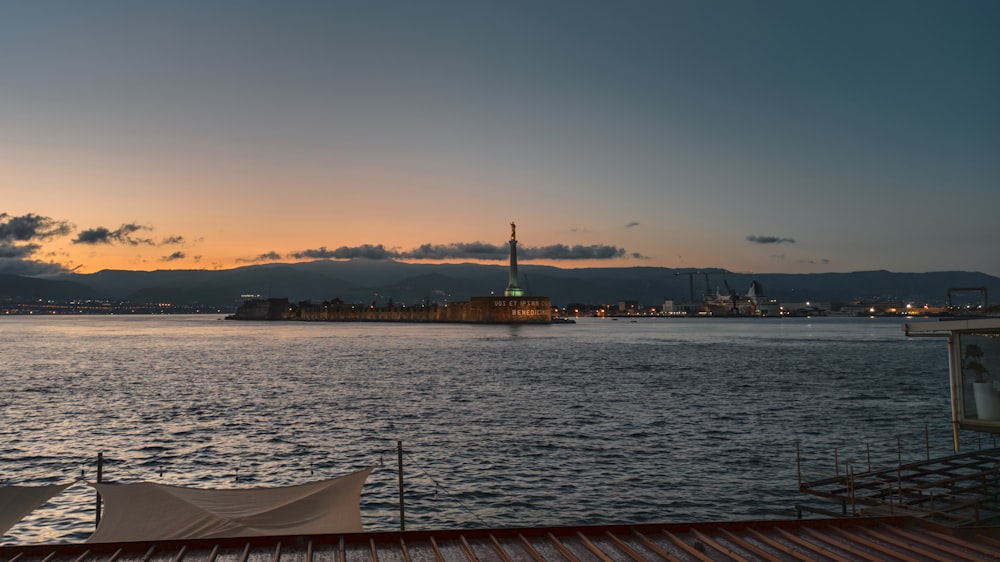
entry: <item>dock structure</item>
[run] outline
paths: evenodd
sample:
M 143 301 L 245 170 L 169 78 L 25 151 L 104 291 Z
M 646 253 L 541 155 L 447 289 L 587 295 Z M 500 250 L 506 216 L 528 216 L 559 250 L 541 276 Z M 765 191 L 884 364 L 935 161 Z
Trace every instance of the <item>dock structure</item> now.
M 1000 525 L 1000 448 L 963 453 L 903 464 L 894 467 L 856 473 L 850 472 L 831 477 L 799 483 L 800 492 L 841 504 L 840 512 L 803 505 L 795 506 L 800 513 L 806 512 L 834 516 L 908 515 L 955 527 L 986 526 Z
M 994 559 L 1000 550 L 1000 540 L 987 529 L 965 533 L 912 517 L 879 517 L 788 521 L 760 521 L 565 527 L 548 527 L 390 532 L 308 536 L 293 536 L 139 542 L 12 546 L 0 546 L 0 562 L 52 562 L 171 561 L 241 562 L 254 561 L 288 562 L 437 561 L 443 562 L 516 561 L 662 561 L 908 560 L 977 561 Z

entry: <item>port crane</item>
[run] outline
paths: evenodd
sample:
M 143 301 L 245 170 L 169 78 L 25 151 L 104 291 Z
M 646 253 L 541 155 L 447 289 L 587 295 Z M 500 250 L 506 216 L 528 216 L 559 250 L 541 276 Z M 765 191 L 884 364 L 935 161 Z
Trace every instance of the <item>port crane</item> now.
M 693 280 L 694 276 L 699 272 L 696 271 L 683 273 L 679 272 L 675 272 L 674 276 L 688 275 L 689 279 L 689 288 L 690 294 L 689 299 L 689 303 L 694 304 L 694 289 Z M 707 273 L 706 278 L 707 280 Z
M 958 288 L 948 288 L 947 293 L 948 311 L 954 311 L 955 309 L 953 302 L 952 295 L 955 293 L 980 293 L 982 296 L 982 301 L 981 310 L 984 311 L 988 308 L 988 291 L 986 287 L 960 287 Z

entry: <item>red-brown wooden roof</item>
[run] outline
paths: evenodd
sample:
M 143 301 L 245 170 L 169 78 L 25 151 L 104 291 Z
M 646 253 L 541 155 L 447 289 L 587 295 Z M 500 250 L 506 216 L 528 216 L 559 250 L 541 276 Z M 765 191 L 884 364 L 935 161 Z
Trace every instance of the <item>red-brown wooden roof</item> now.
M 118 544 L 77 544 L 10 546 L 0 547 L 0 562 L 362 562 L 491 561 L 502 562 L 671 560 L 688 561 L 884 560 L 925 561 L 1000 560 L 1000 528 L 953 529 L 914 518 L 900 517 L 864 518 L 597 526 L 388 532 L 335 535 L 122 543 Z

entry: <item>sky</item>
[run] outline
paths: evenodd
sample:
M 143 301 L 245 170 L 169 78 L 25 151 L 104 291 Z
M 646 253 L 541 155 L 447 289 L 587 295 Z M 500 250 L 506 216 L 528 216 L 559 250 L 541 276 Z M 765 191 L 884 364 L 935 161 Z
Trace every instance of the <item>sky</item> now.
M 739 273 L 821 273 L 884 269 L 898 272 L 979 271 L 1000 277 L 1000 1 L 671 0 L 336 1 L 178 0 L 0 0 L 0 272 L 41 276 L 69 271 L 233 268 L 253 264 L 362 257 L 420 262 L 506 262 L 511 221 L 517 223 L 518 263 L 576 267 L 724 268 Z

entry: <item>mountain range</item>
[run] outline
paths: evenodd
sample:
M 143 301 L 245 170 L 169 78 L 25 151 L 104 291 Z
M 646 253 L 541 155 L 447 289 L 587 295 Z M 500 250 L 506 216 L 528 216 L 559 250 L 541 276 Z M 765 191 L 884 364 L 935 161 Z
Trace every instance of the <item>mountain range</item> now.
M 507 265 L 453 264 L 417 264 L 386 260 L 353 259 L 344 261 L 322 260 L 299 263 L 255 265 L 224 270 L 171 270 L 143 271 L 105 270 L 89 274 L 66 274 L 48 279 L 0 274 L 0 299 L 22 302 L 41 300 L 64 302 L 75 300 L 127 301 L 137 303 L 169 302 L 173 304 L 235 308 L 247 294 L 320 302 L 337 298 L 350 303 L 404 304 L 439 303 L 467 300 L 471 297 L 502 293 L 507 285 L 509 273 Z M 678 302 L 701 301 L 707 292 L 745 294 L 753 281 L 760 283 L 766 296 L 785 302 L 839 302 L 896 300 L 918 304 L 946 305 L 949 288 L 984 288 L 995 295 L 1000 294 L 1000 278 L 981 273 L 956 271 L 921 273 L 900 273 L 881 270 L 843 273 L 787 274 L 759 274 L 737 273 L 715 268 L 697 270 L 650 267 L 566 269 L 546 266 L 520 265 L 519 284 L 528 295 L 550 296 L 554 305 L 585 304 L 611 304 L 626 300 L 655 307 L 668 298 Z M 980 293 L 962 297 L 981 303 Z

